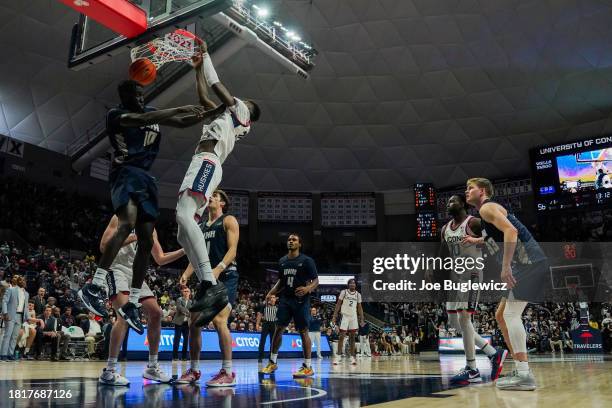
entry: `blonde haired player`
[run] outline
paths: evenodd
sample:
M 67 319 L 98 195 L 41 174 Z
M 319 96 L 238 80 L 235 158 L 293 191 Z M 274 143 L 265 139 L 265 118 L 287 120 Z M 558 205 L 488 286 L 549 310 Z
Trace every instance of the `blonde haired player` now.
M 356 365 L 356 356 L 355 339 L 358 328 L 364 325 L 364 316 L 361 303 L 362 301 L 361 295 L 356 289 L 356 283 L 355 279 L 348 280 L 348 288 L 341 291 L 332 318 L 332 324 L 336 324 L 338 312 L 342 313 L 342 318 L 340 324 L 340 331 L 338 345 L 338 353 L 334 358 L 333 364 L 338 365 L 340 361 L 340 356 L 343 351 L 344 339 L 348 331 L 349 337 L 349 352 L 351 356 L 351 364 Z

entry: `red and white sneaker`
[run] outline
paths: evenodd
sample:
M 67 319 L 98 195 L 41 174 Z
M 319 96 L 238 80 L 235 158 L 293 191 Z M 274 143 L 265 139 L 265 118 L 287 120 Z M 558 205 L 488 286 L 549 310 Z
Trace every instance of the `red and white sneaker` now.
M 206 387 L 232 387 L 236 385 L 235 373 L 228 374 L 225 369 L 221 369 L 213 378 L 206 383 Z
M 192 370 L 190 367 L 177 381 L 176 379 L 176 383 L 181 384 L 190 384 L 199 381 L 199 380 L 201 376 L 201 372 L 196 370 Z

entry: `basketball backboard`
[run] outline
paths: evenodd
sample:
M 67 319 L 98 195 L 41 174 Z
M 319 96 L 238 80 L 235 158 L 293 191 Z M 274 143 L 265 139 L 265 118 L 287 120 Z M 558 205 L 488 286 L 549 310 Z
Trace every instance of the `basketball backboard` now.
M 178 28 L 184 28 L 205 39 L 207 29 L 201 23 L 204 19 L 227 9 L 232 5 L 231 0 L 133 0 L 131 2 L 144 10 L 147 15 L 147 29 L 143 34 L 130 39 L 116 33 L 82 14 L 73 28 L 68 67 L 74 70 L 79 70 L 93 64 L 98 63 L 118 54 L 129 51 L 131 47 L 147 42 L 156 37 L 162 36 Z

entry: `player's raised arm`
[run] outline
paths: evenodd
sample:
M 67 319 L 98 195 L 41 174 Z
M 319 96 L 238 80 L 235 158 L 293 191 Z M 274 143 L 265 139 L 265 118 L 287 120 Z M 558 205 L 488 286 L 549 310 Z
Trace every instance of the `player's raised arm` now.
M 159 242 L 156 230 L 153 230 L 153 245 L 151 253 L 156 263 L 161 266 L 171 263 L 185 255 L 185 253 L 182 248 L 173 252 L 165 253 L 162 248 Z
M 199 116 L 201 121 L 205 111 L 203 107 L 194 105 L 188 105 L 180 107 L 153 111 L 140 113 L 133 112 L 121 114 L 119 118 L 119 124 L 123 127 L 138 127 L 160 123 L 171 126 L 173 122 L 168 122 L 172 117 L 184 114 L 188 114 L 191 116 Z
M 217 117 L 221 113 L 225 110 L 225 105 L 220 105 L 214 109 L 205 111 L 202 110 L 197 113 L 193 113 L 188 115 L 182 116 L 177 116 L 169 118 L 159 122 L 159 124 L 177 128 L 186 128 L 207 120 Z
M 203 73 L 207 83 L 215 93 L 218 98 L 220 99 L 223 104 L 229 107 L 234 106 L 236 103 L 235 99 L 224 85 L 220 81 L 212 62 L 210 55 L 208 52 L 206 43 L 200 44 L 200 48 L 203 53 L 202 58 Z
M 199 51 L 192 59 L 194 67 L 196 74 L 196 87 L 200 104 L 207 110 L 209 110 L 217 108 L 217 104 L 211 100 L 208 93 L 206 80 L 205 80 L 202 68 L 203 62 L 203 56 L 205 52 L 205 47 L 204 43 L 199 43 Z

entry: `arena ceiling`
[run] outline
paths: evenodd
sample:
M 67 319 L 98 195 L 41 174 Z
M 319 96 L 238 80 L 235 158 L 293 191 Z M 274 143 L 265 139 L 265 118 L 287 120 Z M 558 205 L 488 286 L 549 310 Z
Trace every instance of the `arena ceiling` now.
M 224 167 L 224 187 L 264 191 L 384 191 L 408 188 L 417 181 L 432 181 L 439 187 L 461 184 L 470 176 L 497 178 L 529 175 L 527 150 L 533 146 L 611 133 L 612 79 L 612 1 L 594 0 L 268 0 L 264 2 L 285 22 L 294 23 L 302 37 L 321 52 L 309 82 L 292 75 L 254 48 L 245 48 L 219 68 L 220 77 L 236 95 L 257 99 L 263 108 L 262 120 L 237 148 Z M 0 0 L 0 105 L 0 133 L 59 152 L 101 121 L 107 108 L 117 102 L 116 85 L 126 71 L 126 58 L 118 58 L 75 73 L 66 67 L 70 31 L 77 15 L 58 2 Z M 153 171 L 164 184 L 179 185 L 199 135 L 198 127 L 187 130 L 165 132 L 162 151 Z M 195 103 L 195 91 L 189 88 L 173 101 L 173 105 Z

